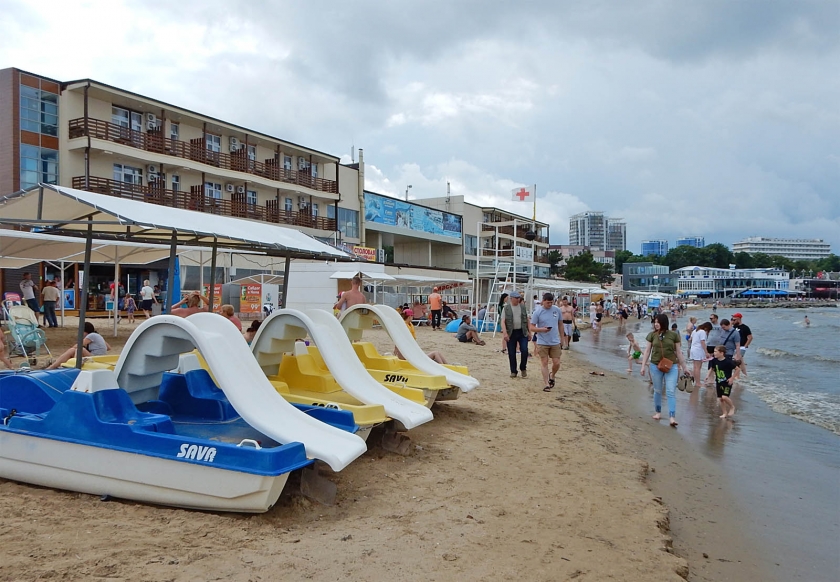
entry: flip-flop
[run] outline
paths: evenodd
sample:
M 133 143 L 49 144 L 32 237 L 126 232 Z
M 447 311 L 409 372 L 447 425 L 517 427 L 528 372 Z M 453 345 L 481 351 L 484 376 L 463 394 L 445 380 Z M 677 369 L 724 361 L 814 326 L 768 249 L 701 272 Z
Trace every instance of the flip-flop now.
M 542 390 L 545 392 L 551 392 L 551 386 L 547 386 Z
M 590 372 L 590 375 L 597 376 L 604 376 L 606 375 L 602 372 L 599 372 L 594 371 Z

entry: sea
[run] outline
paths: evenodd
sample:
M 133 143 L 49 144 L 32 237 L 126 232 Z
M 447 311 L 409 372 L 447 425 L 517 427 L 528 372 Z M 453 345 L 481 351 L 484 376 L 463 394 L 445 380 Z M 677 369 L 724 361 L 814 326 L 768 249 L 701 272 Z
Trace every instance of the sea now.
M 791 308 L 739 309 L 754 338 L 747 355 L 748 374 L 733 391 L 733 399 L 738 409 L 733 421 L 720 420 L 713 387 L 678 394 L 677 407 L 678 431 L 673 432 L 702 454 L 720 464 L 736 500 L 751 517 L 747 525 L 772 555 L 785 556 L 777 568 L 781 580 L 840 581 L 840 308 Z M 650 320 L 631 317 L 623 330 L 613 323 L 598 332 L 586 331 L 572 349 L 600 367 L 623 373 L 627 366 L 627 331 L 632 331 L 644 351 L 646 334 L 651 330 Z M 638 409 L 652 413 L 652 398 L 636 364 L 633 375 L 639 396 Z M 675 321 L 683 331 L 689 315 L 697 317 L 699 323 L 707 321 L 712 309 L 691 309 Z M 730 318 L 735 309 L 718 308 L 719 318 Z

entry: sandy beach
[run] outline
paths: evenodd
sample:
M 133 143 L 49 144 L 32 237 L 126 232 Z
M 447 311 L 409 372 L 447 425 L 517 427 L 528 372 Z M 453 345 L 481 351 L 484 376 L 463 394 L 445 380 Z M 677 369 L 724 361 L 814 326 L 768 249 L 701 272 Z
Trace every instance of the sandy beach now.
M 434 406 L 435 420 L 411 431 L 412 453 L 406 457 L 382 450 L 374 432 L 366 454 L 341 473 L 324 473 L 339 487 L 336 505 L 323 506 L 299 495 L 291 479 L 277 506 L 262 515 L 212 514 L 116 501 L 0 480 L 2 580 L 255 580 L 304 579 L 509 580 L 772 580 L 770 562 L 741 530 L 739 511 L 719 485 L 717 469 L 675 439 L 666 424 L 652 423 L 630 403 L 643 389 L 620 374 L 590 375 L 596 368 L 566 351 L 555 391 L 545 394 L 536 360 L 529 367 L 529 379 L 510 379 L 506 355 L 499 353 L 500 338 L 482 347 L 458 343 L 452 334 L 418 328 L 418 341 L 425 349 L 440 349 L 454 362 L 466 364 L 483 385 L 457 401 Z M 73 344 L 75 331 L 68 328 L 48 331 L 54 353 Z M 384 332 L 376 330 L 366 335 L 384 353 L 394 349 Z M 118 351 L 132 328 L 123 323 L 119 340 L 103 334 Z

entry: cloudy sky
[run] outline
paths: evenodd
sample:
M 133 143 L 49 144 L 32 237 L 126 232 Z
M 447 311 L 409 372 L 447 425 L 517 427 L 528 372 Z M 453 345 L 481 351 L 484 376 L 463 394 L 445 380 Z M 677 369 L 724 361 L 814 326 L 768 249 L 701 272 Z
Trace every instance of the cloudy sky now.
M 749 235 L 825 238 L 840 252 L 840 0 L 546 0 L 541 2 L 357 0 L 342 2 L 135 0 L 46 1 L 0 0 L 0 67 L 13 66 L 62 80 L 89 77 L 348 158 L 352 145 L 365 150 L 367 189 L 402 196 L 410 183 L 413 199 L 444 195 L 448 180 L 453 194 L 464 194 L 468 201 L 530 213 L 528 206 L 509 201 L 511 187 L 536 183 L 540 218 L 550 223 L 552 243 L 568 243 L 568 216 L 584 210 L 601 210 L 628 221 L 628 248 L 638 254 L 640 240 L 695 235 L 727 244 Z

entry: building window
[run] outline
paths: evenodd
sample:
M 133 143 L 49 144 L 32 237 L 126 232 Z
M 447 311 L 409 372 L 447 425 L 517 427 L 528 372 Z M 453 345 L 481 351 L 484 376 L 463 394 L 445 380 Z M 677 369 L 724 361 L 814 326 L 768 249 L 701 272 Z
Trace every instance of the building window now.
M 257 159 L 256 145 L 248 145 L 247 148 L 247 155 L 249 160 L 253 162 Z
M 464 265 L 466 270 L 470 271 L 474 271 L 476 268 L 477 264 L 476 260 L 465 260 Z
M 464 255 L 477 255 L 477 237 L 472 235 L 464 235 Z
M 179 125 L 180 124 L 172 122 L 174 123 L 170 123 L 170 138 L 173 140 L 179 140 Z
M 58 118 L 58 96 L 48 92 L 21 85 L 20 90 L 20 127 L 24 130 L 53 136 L 57 136 Z
M 205 197 L 218 200 L 222 200 L 222 184 L 220 183 L 205 182 Z
M 210 134 L 206 134 L 205 140 L 206 142 L 206 149 L 212 152 L 217 153 L 221 152 L 221 136 Z
M 289 171 L 293 170 L 292 169 L 292 156 L 286 155 L 284 155 L 283 164 L 284 170 Z
M 113 164 L 113 177 L 115 181 L 130 184 L 141 186 L 143 182 L 143 169 L 120 164 Z
M 318 209 L 318 203 L 314 203 L 312 204 L 311 205 L 311 214 L 314 218 L 318 216 L 319 207 Z
M 312 163 L 310 167 L 311 175 L 313 178 L 318 176 L 318 168 L 317 164 Z
M 293 202 L 292 198 L 291 198 L 286 197 L 284 203 L 284 208 L 285 212 L 290 213 L 293 211 Z
M 138 132 L 142 130 L 142 121 L 143 117 L 141 113 L 128 110 L 120 107 L 112 106 L 112 123 L 124 128 L 133 130 Z
M 176 175 L 173 175 L 171 179 L 171 189 L 175 192 L 179 192 L 180 190 L 180 176 Z
M 251 190 L 246 191 L 246 201 L 248 205 L 257 205 L 258 199 L 257 191 Z
M 21 189 L 27 189 L 33 187 L 42 182 L 44 183 L 57 184 L 58 170 L 58 152 L 54 150 L 21 144 L 20 149 L 20 185 Z

